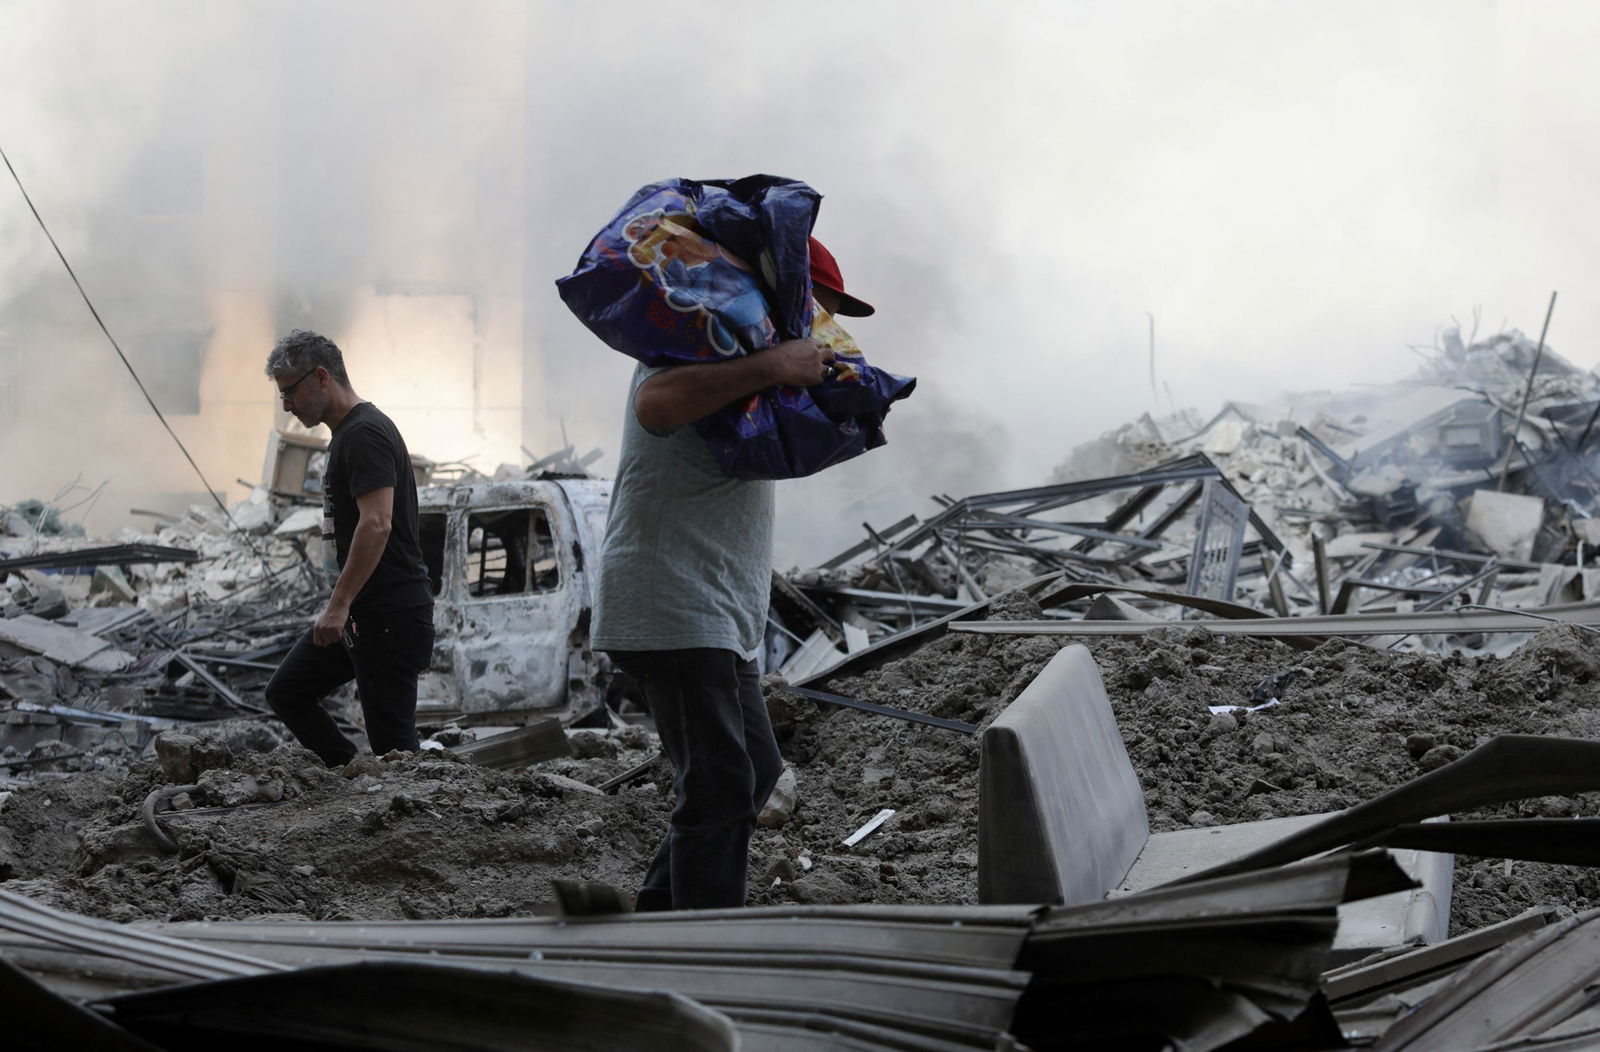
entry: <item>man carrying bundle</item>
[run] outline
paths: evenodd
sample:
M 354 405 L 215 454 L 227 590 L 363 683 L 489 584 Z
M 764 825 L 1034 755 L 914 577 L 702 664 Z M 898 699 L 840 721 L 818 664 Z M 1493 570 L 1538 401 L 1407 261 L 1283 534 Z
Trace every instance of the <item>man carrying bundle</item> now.
M 640 911 L 743 906 L 746 898 L 747 854 L 756 819 L 783 767 L 758 680 L 755 658 L 764 638 L 772 568 L 773 480 L 732 478 L 719 464 L 692 423 L 773 386 L 814 387 L 830 377 L 834 353 L 808 337 L 782 342 L 753 354 L 700 363 L 636 368 L 632 379 L 598 588 L 593 644 L 640 686 L 675 774 L 672 822 L 642 882 L 635 907 Z M 848 294 L 832 255 L 814 237 L 809 244 L 814 298 L 829 313 L 866 317 L 874 308 Z

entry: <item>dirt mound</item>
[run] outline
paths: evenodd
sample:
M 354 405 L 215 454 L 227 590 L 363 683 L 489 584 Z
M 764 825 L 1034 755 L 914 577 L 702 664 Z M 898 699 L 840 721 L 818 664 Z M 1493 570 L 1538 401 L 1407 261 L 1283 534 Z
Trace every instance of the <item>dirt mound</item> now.
M 632 886 L 667 819 L 663 795 L 650 782 L 607 795 L 548 766 L 512 773 L 492 771 L 437 752 L 359 759 L 351 777 L 329 769 L 299 746 L 284 746 L 267 753 L 250 753 L 201 773 L 198 789 L 173 800 L 180 809 L 160 814 L 160 823 L 179 850 L 165 851 L 139 814 L 146 795 L 166 783 L 158 764 L 145 760 L 120 780 L 97 776 L 46 783 L 14 793 L 0 814 L 10 838 L 10 889 L 70 910 L 118 920 L 230 919 L 269 914 L 319 919 L 425 918 L 520 915 L 553 911 L 552 877 Z M 617 749 L 618 760 L 595 759 L 583 764 L 589 776 L 610 764 L 621 770 L 649 755 L 648 749 Z
M 552 912 L 551 879 L 597 881 L 632 891 L 667 824 L 671 775 L 663 762 L 612 794 L 592 787 L 651 758 L 655 742 L 637 728 L 576 734 L 574 757 L 511 773 L 482 769 L 440 751 L 366 760 L 348 773 L 329 771 L 296 745 L 255 752 L 236 734 L 160 820 L 178 852 L 163 851 L 139 814 L 146 796 L 171 782 L 154 761 L 140 761 L 124 777 L 95 772 L 38 783 L 13 793 L 0 810 L 0 875 L 11 889 L 75 911 L 121 920 L 231 918 L 266 915 L 360 919 L 496 916 Z M 1280 644 L 1174 626 L 1140 637 L 1091 641 L 1156 830 L 1314 813 L 1350 806 L 1448 761 L 1498 733 L 1600 737 L 1600 640 L 1580 628 L 1553 626 L 1504 659 L 1397 653 L 1334 640 L 1306 653 Z M 768 702 L 798 791 L 791 818 L 756 833 L 751 852 L 751 902 L 971 903 L 976 900 L 978 738 L 972 735 L 805 701 L 771 683 Z M 948 634 L 876 670 L 830 683 L 836 693 L 984 726 L 1012 701 L 1065 642 L 1059 638 Z M 1600 906 L 1600 877 L 1592 869 L 1458 858 L 1452 930 L 1488 924 L 1541 902 L 1576 910 Z M 1600 813 L 1600 796 L 1532 800 L 1483 815 L 1571 815 Z M 1029 600 L 1007 596 L 998 616 L 1038 617 Z M 895 813 L 853 847 L 842 842 L 883 809 Z M 1215 716 L 1209 706 L 1241 707 Z
M 1334 640 L 1306 653 L 1272 642 L 1171 627 L 1143 637 L 1090 640 L 1144 794 L 1154 831 L 1326 812 L 1352 806 L 1447 762 L 1500 733 L 1600 737 L 1600 638 L 1573 626 L 1552 626 L 1505 659 L 1400 653 Z M 757 838 L 773 876 L 788 879 L 780 858 L 808 853 L 816 865 L 787 886 L 770 882 L 756 893 L 763 901 L 812 898 L 812 882 L 856 900 L 975 902 L 977 743 L 974 738 L 860 713 L 803 709 L 785 749 L 798 762 L 801 806 L 792 826 Z M 1010 703 L 1064 642 L 1058 638 L 948 635 L 881 669 L 832 684 L 837 693 L 984 724 Z M 1510 917 L 1539 902 L 1578 911 L 1600 905 L 1600 875 L 1591 869 L 1458 857 L 1451 929 L 1459 931 Z M 1477 812 L 1476 817 L 1600 814 L 1600 794 L 1532 800 Z M 881 807 L 897 814 L 854 849 L 839 842 Z M 1211 706 L 1239 707 L 1213 716 Z

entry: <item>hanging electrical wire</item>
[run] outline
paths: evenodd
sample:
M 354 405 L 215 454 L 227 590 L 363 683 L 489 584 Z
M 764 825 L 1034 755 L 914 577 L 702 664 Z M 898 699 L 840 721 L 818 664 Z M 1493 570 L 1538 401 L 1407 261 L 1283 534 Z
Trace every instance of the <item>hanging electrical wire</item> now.
M 249 534 L 236 522 L 218 493 L 213 488 L 182 441 L 170 425 L 118 343 L 105 324 L 80 281 L 32 200 L 5 151 L 0 147 L 0 159 L 6 166 L 29 208 L 80 294 L 94 320 L 106 337 L 152 411 L 177 446 L 228 523 L 243 539 L 253 554 L 262 561 L 263 566 L 270 574 L 270 568 L 263 554 Z

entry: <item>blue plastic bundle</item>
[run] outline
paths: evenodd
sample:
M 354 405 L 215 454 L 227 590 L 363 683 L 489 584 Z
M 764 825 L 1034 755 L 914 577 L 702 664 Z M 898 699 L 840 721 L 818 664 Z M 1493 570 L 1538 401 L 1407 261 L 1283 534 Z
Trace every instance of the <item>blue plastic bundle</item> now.
M 669 180 L 642 187 L 589 244 L 573 273 L 556 281 L 562 298 L 577 317 L 609 346 L 651 366 L 702 363 L 758 352 L 785 340 L 808 336 L 835 351 L 837 376 L 812 388 L 775 387 L 706 417 L 695 425 L 723 469 L 734 478 L 804 477 L 885 443 L 882 425 L 891 403 L 910 394 L 917 381 L 870 367 L 848 334 L 816 303 L 811 290 L 808 242 L 821 197 L 803 182 L 758 174 L 738 180 Z

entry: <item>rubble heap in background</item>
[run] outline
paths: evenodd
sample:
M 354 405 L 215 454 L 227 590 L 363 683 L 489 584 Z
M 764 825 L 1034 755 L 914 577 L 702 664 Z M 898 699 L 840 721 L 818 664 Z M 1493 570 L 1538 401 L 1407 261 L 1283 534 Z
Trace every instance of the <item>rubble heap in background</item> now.
M 1042 574 L 1117 588 L 1156 589 L 1230 602 L 1281 616 L 1455 609 L 1469 604 L 1522 609 L 1593 599 L 1600 583 L 1587 557 L 1600 540 L 1600 380 L 1513 331 L 1467 346 L 1452 328 L 1409 381 L 1345 392 L 1291 395 L 1274 407 L 1229 403 L 1207 422 L 1185 412 L 1159 419 L 1147 415 L 1073 451 L 1046 487 L 965 497 L 936 496 L 937 513 L 867 530 L 866 539 L 815 569 L 791 572 L 795 603 L 775 603 L 791 636 L 820 631 L 835 644 L 827 654 L 813 644 L 794 672 L 813 671 L 870 641 L 935 619 Z M 1130 616 L 1125 602 L 1148 616 L 1163 605 L 1158 596 L 1122 597 L 1089 616 Z M 1473 641 L 1413 635 L 1401 647 L 1462 647 Z M 1085 597 L 1047 613 L 1067 617 L 1088 615 L 1093 601 Z
M 151 533 L 126 529 L 110 541 L 89 541 L 48 503 L 28 500 L 0 510 L 0 714 L 0 785 L 53 773 L 124 767 L 164 729 L 209 730 L 268 749 L 281 741 L 260 694 L 277 663 L 309 622 L 332 582 L 321 546 L 321 485 L 326 443 L 313 437 L 279 432 L 274 436 L 263 482 L 224 515 L 222 509 L 193 505 L 181 516 L 162 516 Z M 418 482 L 458 484 L 577 475 L 600 455 L 597 450 L 581 456 L 569 445 L 524 467 L 501 465 L 491 477 L 464 464 L 440 464 L 415 456 Z
M 325 588 L 307 553 L 320 530 L 320 521 L 291 508 L 280 523 L 262 496 L 253 496 L 236 508 L 234 526 L 218 511 L 195 506 L 146 535 L 125 529 L 113 545 L 37 535 L 0 537 L 0 576 L 5 581 L 0 622 L 0 706 L 6 713 L 5 734 L 0 739 L 0 784 L 23 775 L 124 766 L 161 731 L 197 721 L 208 725 L 258 718 L 267 712 L 259 694 L 276 663 L 305 624 Z M 270 747 L 279 737 L 257 722 L 252 740 Z

